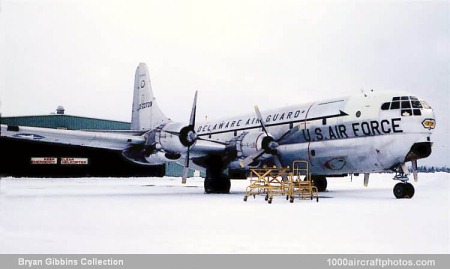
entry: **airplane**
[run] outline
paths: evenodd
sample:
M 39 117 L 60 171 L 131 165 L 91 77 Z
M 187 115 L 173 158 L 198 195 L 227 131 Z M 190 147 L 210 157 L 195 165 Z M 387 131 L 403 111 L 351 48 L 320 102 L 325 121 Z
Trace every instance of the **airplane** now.
M 140 63 L 136 69 L 134 87 L 131 123 L 131 131 L 77 131 L 1 125 L 1 136 L 16 139 L 26 139 L 41 142 L 99 148 L 120 151 L 123 157 L 132 162 L 143 165 L 160 165 L 169 162 L 177 162 L 183 166 L 182 183 L 186 182 L 190 167 L 207 173 L 204 182 L 205 193 L 230 193 L 231 179 L 247 179 L 250 169 L 265 166 L 285 167 L 297 160 L 307 160 L 312 178 L 319 191 L 325 191 L 327 187 L 326 177 L 344 176 L 350 174 L 364 174 L 364 185 L 367 186 L 370 173 L 395 171 L 394 179 L 401 181 L 394 186 L 393 190 L 395 198 L 412 198 L 415 191 L 413 185 L 408 182 L 410 173 L 405 163 L 412 162 L 413 179 L 417 180 L 417 160 L 428 157 L 432 150 L 431 135 L 436 125 L 434 112 L 427 102 L 405 92 L 362 93 L 358 95 L 285 107 L 261 112 L 256 105 L 255 112 L 210 122 L 196 123 L 197 91 L 195 95 L 188 123 L 176 122 L 168 118 L 159 107 L 153 93 L 148 69 L 146 63 Z

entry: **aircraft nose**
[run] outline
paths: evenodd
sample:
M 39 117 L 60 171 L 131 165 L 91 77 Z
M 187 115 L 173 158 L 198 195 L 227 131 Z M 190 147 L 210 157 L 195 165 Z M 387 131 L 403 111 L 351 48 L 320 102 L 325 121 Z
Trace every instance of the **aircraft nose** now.
M 422 112 L 422 116 L 423 120 L 422 123 L 423 127 L 431 131 L 435 129 L 436 125 L 436 120 L 435 115 L 433 109 L 429 108 L 430 109 L 424 109 Z

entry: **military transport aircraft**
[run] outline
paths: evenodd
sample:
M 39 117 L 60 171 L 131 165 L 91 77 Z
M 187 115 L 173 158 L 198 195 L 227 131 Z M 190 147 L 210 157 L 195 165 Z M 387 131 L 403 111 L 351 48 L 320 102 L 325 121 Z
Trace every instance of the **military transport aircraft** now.
M 417 179 L 417 160 L 428 157 L 431 153 L 432 142 L 430 137 L 436 124 L 434 113 L 426 101 L 419 99 L 413 95 L 401 92 L 363 93 L 359 95 L 280 108 L 275 110 L 261 111 L 255 106 L 255 113 L 231 117 L 220 121 L 196 123 L 197 91 L 195 95 L 189 123 L 175 122 L 166 117 L 157 104 L 151 87 L 148 69 L 145 63 L 140 63 L 136 70 L 132 111 L 131 131 L 106 131 L 96 132 L 46 129 L 42 128 L 11 126 L 1 125 L 1 136 L 18 139 L 29 139 L 45 143 L 55 143 L 109 149 L 120 151 L 125 159 L 143 165 L 157 165 L 169 162 L 178 162 L 184 166 L 182 181 L 186 182 L 187 172 L 190 167 L 206 172 L 204 187 L 206 193 L 228 193 L 230 189 L 230 178 L 247 178 L 249 169 L 265 165 L 288 166 L 295 160 L 307 160 L 310 164 L 310 172 L 319 191 L 324 191 L 327 186 L 326 177 L 354 174 L 364 174 L 364 182 L 367 186 L 370 173 L 391 170 L 396 172 L 394 179 L 401 181 L 394 188 L 394 195 L 398 198 L 411 198 L 414 194 L 414 187 L 408 181 L 409 172 L 405 163 L 412 162 L 413 177 Z

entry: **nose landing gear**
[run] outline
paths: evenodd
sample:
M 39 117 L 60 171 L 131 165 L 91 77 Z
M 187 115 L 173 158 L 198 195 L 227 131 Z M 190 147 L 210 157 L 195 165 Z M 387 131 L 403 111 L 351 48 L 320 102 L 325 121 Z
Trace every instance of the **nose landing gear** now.
M 411 198 L 414 196 L 415 191 L 414 187 L 411 183 L 405 182 L 400 182 L 395 185 L 393 189 L 394 196 L 399 199 L 406 198 L 410 199 Z
M 408 175 L 409 174 L 405 164 L 403 164 L 397 168 L 396 173 L 396 174 L 393 179 L 401 181 L 401 182 L 396 184 L 393 189 L 394 196 L 398 199 L 402 199 L 405 198 L 409 199 L 413 197 L 415 192 L 414 186 L 410 183 L 407 181 L 409 180 Z

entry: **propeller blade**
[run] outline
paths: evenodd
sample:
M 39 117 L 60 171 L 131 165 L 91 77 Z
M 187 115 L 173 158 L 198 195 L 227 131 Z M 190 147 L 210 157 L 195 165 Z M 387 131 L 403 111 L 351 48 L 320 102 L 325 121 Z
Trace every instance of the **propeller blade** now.
M 269 136 L 268 132 L 262 118 L 262 116 L 258 107 L 258 106 L 255 105 L 254 108 L 257 115 L 258 120 L 259 120 L 263 130 L 265 132 L 267 136 Z
M 196 112 L 197 100 L 198 90 L 197 92 L 196 90 L 195 95 L 192 108 L 190 117 L 189 126 L 194 127 L 195 127 Z
M 277 153 L 273 155 L 273 159 L 275 164 L 277 168 L 281 168 L 283 167 L 281 163 L 278 151 L 277 152 Z
M 273 159 L 275 164 L 278 169 L 284 168 L 283 167 L 280 160 L 280 154 L 278 150 L 274 155 L 273 153 Z M 281 176 L 283 181 L 285 181 L 285 182 L 289 180 L 288 175 L 285 173 L 284 172 Z
M 288 137 L 298 131 L 299 131 L 299 124 L 298 126 L 294 126 L 293 128 L 289 130 L 277 139 L 274 141 L 278 142 L 282 140 L 287 137 Z
M 265 152 L 265 150 L 263 149 L 252 155 L 248 156 L 241 161 L 240 164 L 240 165 L 242 168 L 249 165 L 250 164 L 256 159 L 263 155 Z
M 184 167 L 183 169 L 182 180 L 182 184 L 186 184 L 187 183 L 187 179 L 189 171 L 189 168 L 188 167 Z
M 189 170 L 189 164 L 190 152 L 190 148 L 189 146 L 187 152 L 186 156 L 185 163 L 183 170 L 182 179 L 182 184 L 186 184 Z
M 191 145 L 194 144 L 198 137 L 195 132 L 196 109 L 197 105 L 197 101 L 198 91 L 196 91 L 195 94 L 192 108 L 188 128 L 192 130 L 191 131 L 187 133 L 187 138 L 192 144 L 189 145 L 187 151 L 185 163 L 183 170 L 182 180 L 182 184 L 186 184 L 189 171 L 190 151 Z

